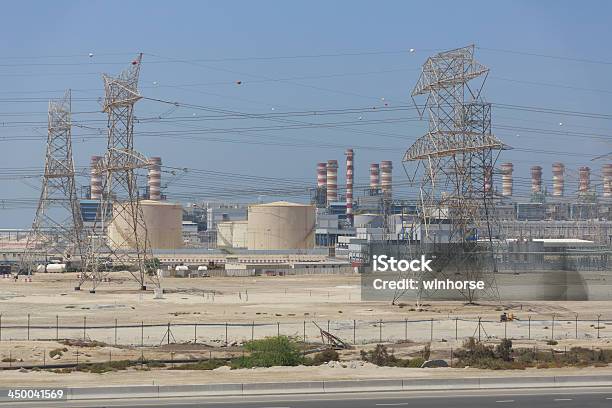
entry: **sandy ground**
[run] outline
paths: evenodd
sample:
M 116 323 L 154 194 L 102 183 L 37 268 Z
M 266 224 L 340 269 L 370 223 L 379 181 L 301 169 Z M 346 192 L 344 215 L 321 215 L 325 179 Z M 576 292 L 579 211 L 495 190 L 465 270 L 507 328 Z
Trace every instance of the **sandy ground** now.
M 136 284 L 125 276 L 115 278 L 112 282 L 103 284 L 94 295 L 85 290 L 73 291 L 77 277 L 72 274 L 40 274 L 30 282 L 0 279 L 0 309 L 3 340 L 25 340 L 67 338 L 84 338 L 115 344 L 115 334 L 118 344 L 155 346 L 167 340 L 167 323 L 171 324 L 171 342 L 188 342 L 193 341 L 215 345 L 248 340 L 252 337 L 261 337 L 281 334 L 303 338 L 305 323 L 307 341 L 313 341 L 320 337 L 319 326 L 352 343 L 364 344 L 382 341 L 395 342 L 408 339 L 416 341 L 448 340 L 478 335 L 478 317 L 482 317 L 481 336 L 496 338 L 511 337 L 519 339 L 570 339 L 576 337 L 575 315 L 579 316 L 577 337 L 589 339 L 600 337 L 611 337 L 612 302 L 531 302 L 527 303 L 466 305 L 460 302 L 438 302 L 424 305 L 423 310 L 415 310 L 414 305 L 392 305 L 388 302 L 364 302 L 360 300 L 359 277 L 351 275 L 314 275 L 308 276 L 229 278 L 169 278 L 164 280 L 165 299 L 154 299 L 152 293 L 135 290 Z M 502 309 L 512 313 L 519 319 L 504 325 L 498 321 Z M 31 327 L 27 333 L 28 313 Z M 598 327 L 596 315 L 601 315 Z M 115 321 L 120 328 L 115 332 Z M 130 329 L 122 325 L 134 325 Z M 59 330 L 54 329 L 59 321 Z
M 612 348 L 612 302 L 533 302 L 506 304 L 485 303 L 477 306 L 454 302 L 439 302 L 424 305 L 420 311 L 409 304 L 399 306 L 384 302 L 364 302 L 360 300 L 359 277 L 343 275 L 235 278 L 169 278 L 164 280 L 165 299 L 154 299 L 152 293 L 136 291 L 136 284 L 125 276 L 118 276 L 92 294 L 86 289 L 74 292 L 76 277 L 71 274 L 34 275 L 33 283 L 0 278 L 0 357 L 17 359 L 14 363 L 0 362 L 0 366 L 71 362 L 87 362 L 126 359 L 177 359 L 219 357 L 240 354 L 239 346 L 243 341 L 281 333 L 303 341 L 306 327 L 306 339 L 311 347 L 320 341 L 320 332 L 315 323 L 350 343 L 358 345 L 358 349 L 343 352 L 343 360 L 359 360 L 359 348 L 369 348 L 382 339 L 400 357 L 415 356 L 431 341 L 432 357 L 448 358 L 452 349 L 460 347 L 464 338 L 478 335 L 493 342 L 506 336 L 513 339 L 515 347 L 551 348 L 545 341 L 553 336 L 559 343 L 552 347 L 560 351 L 573 346 Z M 498 372 L 464 369 L 425 370 L 375 367 L 358 363 L 346 363 L 347 368 L 315 367 L 279 368 L 230 371 L 224 368 L 209 372 L 177 372 L 158 370 L 144 371 L 130 370 L 108 374 L 30 372 L 4 371 L 1 376 L 7 384 L 83 384 L 168 384 L 179 383 L 299 380 L 317 378 L 330 379 L 486 375 L 508 375 L 508 371 Z M 556 373 L 612 373 L 608 368 L 526 370 L 511 375 L 552 375 Z M 55 338 L 95 340 L 107 343 L 98 347 L 84 347 L 57 342 Z M 503 310 L 513 313 L 518 319 L 506 324 L 498 322 Z M 56 360 L 50 359 L 49 351 L 66 347 L 66 351 Z M 168 322 L 171 326 L 171 340 L 168 346 Z M 28 315 L 31 327 L 27 331 Z

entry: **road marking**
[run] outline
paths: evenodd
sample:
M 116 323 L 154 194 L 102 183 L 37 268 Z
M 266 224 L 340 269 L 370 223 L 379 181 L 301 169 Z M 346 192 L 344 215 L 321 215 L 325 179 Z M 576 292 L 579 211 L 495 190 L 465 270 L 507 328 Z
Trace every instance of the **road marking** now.
M 511 403 L 515 401 L 513 400 L 499 400 L 494 402 L 498 403 Z
M 409 405 L 409 403 L 405 402 L 401 403 L 380 403 L 374 404 L 377 406 L 402 406 Z
M 558 398 L 556 399 L 552 400 L 554 401 L 571 401 L 574 399 L 568 398 Z

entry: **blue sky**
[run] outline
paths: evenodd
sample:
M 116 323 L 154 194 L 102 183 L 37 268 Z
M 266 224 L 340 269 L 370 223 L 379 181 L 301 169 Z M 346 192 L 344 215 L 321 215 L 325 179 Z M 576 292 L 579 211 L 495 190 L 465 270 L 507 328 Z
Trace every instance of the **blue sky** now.
M 483 95 L 492 103 L 550 108 L 591 113 L 609 113 L 612 100 L 610 2 L 528 1 L 499 2 L 311 1 L 99 1 L 7 2 L 3 7 L 0 95 L 2 169 L 43 166 L 47 99 L 61 96 L 64 88 L 73 88 L 74 127 L 73 134 L 76 165 L 87 166 L 90 155 L 104 153 L 104 137 L 91 138 L 105 126 L 98 99 L 103 95 L 101 72 L 115 74 L 128 65 L 136 52 L 144 52 L 140 93 L 149 98 L 181 102 L 180 108 L 146 99 L 137 103 L 136 114 L 150 121 L 136 125 L 136 147 L 149 156 L 162 156 L 166 166 L 204 170 L 165 175 L 169 199 L 252 199 L 270 187 L 287 192 L 287 199 L 305 200 L 304 186 L 315 181 L 315 162 L 338 158 L 343 183 L 343 151 L 354 146 L 357 184 L 367 182 L 368 163 L 393 159 L 395 182 L 406 178 L 400 163 L 404 150 L 427 129 L 425 123 L 414 120 L 414 111 L 398 109 L 411 104 L 410 92 L 418 77 L 418 69 L 429 54 L 474 43 L 478 46 L 476 58 L 492 70 Z M 545 179 L 550 179 L 550 164 L 556 160 L 567 163 L 569 183 L 579 165 L 590 165 L 596 178 L 601 162 L 590 161 L 595 155 L 610 152 L 610 119 L 493 109 L 494 133 L 518 150 L 504 152 L 499 160 L 515 162 L 516 177 L 527 177 L 531 164 L 543 165 Z M 248 118 L 205 120 L 212 111 L 187 107 L 186 103 L 217 110 L 267 115 L 290 111 L 322 111 L 355 108 L 357 113 L 291 118 L 292 123 Z M 38 197 L 38 179 L 0 179 L 0 200 Z M 0 207 L 0 227 L 24 227 L 32 221 L 34 208 L 17 209 L 8 204 Z M 298 121 L 314 124 L 344 122 L 338 127 L 297 126 L 287 130 Z M 384 103 L 399 110 L 386 112 L 363 111 L 370 107 L 383 107 Z M 27 141 L 14 139 L 18 136 L 31 136 Z M 150 120 L 161 115 L 165 122 Z M 566 57 L 550 58 L 531 54 Z

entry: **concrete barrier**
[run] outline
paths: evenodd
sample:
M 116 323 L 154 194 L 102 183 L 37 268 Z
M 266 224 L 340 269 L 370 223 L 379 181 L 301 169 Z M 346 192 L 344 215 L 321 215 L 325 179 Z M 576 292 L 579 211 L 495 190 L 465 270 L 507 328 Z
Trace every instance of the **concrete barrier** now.
M 110 386 L 108 387 L 98 387 L 76 388 L 69 388 L 68 391 L 67 399 L 72 400 L 76 400 L 116 398 L 154 398 L 159 396 L 159 386 Z
M 311 393 L 321 393 L 325 392 L 324 381 L 307 381 L 305 382 L 294 382 L 272 383 L 247 383 L 243 384 L 243 392 L 245 395 L 260 394 L 288 394 Z
M 479 379 L 480 384 L 479 388 L 499 388 L 505 385 L 517 388 L 526 388 L 549 387 L 554 387 L 555 385 L 554 377 L 537 376 L 527 377 L 520 376 L 518 377 L 485 377 Z
M 419 379 L 403 379 L 403 390 L 423 390 L 436 389 L 440 390 L 459 389 L 476 389 L 480 387 L 479 378 L 461 378 L 439 379 Z
M 386 391 L 402 391 L 402 379 L 369 379 L 367 380 L 356 380 L 334 381 L 324 381 L 324 391 L 327 393 L 353 391 L 371 391 L 375 390 Z
M 243 384 L 239 383 L 228 383 L 226 384 L 206 384 L 184 385 L 163 386 L 159 386 L 159 396 L 162 397 L 195 396 L 214 395 L 243 395 Z
M 77 400 L 124 398 L 146 398 L 192 396 L 214 396 L 225 395 L 229 396 L 277 394 L 312 394 L 375 391 L 408 391 L 431 390 L 490 389 L 551 388 L 558 388 L 578 386 L 612 386 L 612 375 L 591 375 L 587 376 L 563 376 L 497 377 L 452 378 L 440 379 L 429 378 L 407 379 L 379 379 L 285 382 L 252 383 L 205 384 L 162 386 L 125 386 L 70 388 L 65 391 L 68 400 Z

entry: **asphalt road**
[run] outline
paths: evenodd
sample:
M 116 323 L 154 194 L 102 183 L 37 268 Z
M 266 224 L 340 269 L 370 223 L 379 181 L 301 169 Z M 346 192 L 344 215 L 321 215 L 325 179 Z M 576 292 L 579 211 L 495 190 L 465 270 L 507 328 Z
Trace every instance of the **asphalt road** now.
M 124 407 L 137 408 L 160 407 L 194 408 L 198 407 L 241 408 L 382 408 L 386 407 L 465 408 L 495 407 L 500 408 L 512 407 L 563 408 L 576 407 L 583 408 L 612 406 L 612 388 L 570 388 L 561 390 L 553 389 L 518 390 L 514 393 L 510 390 L 406 392 L 385 392 L 333 394 L 324 394 L 229 397 L 205 397 L 110 400 L 46 402 L 24 402 L 5 404 L 0 403 L 0 407 L 8 406 L 28 408 L 51 407 L 83 408 L 104 407 L 113 408 Z

